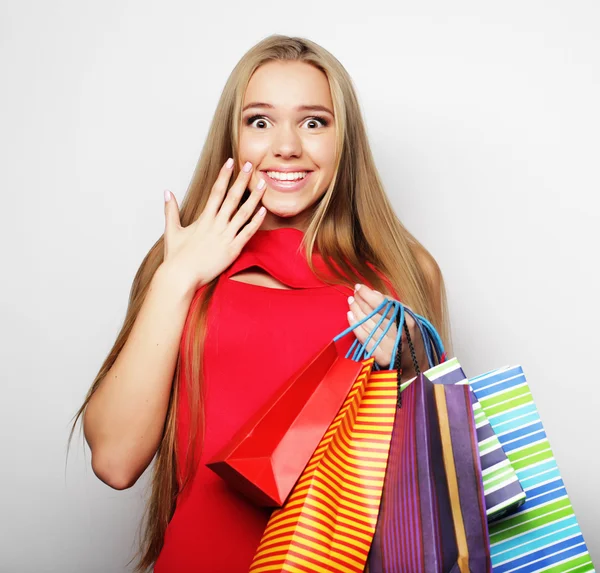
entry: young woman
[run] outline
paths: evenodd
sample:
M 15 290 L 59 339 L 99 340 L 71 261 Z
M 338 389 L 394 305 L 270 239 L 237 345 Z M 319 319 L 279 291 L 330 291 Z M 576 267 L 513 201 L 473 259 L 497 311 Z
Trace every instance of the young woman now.
M 173 194 L 165 192 L 165 231 L 144 259 L 134 279 L 124 325 L 74 420 L 83 415 L 85 437 L 91 449 L 93 472 L 114 489 L 131 488 L 157 454 L 137 572 L 153 567 L 156 573 L 220 572 L 239 573 L 247 571 L 271 512 L 248 503 L 205 466 L 207 460 L 230 440 L 238 429 L 281 385 L 347 325 L 362 319 L 388 294 L 431 321 L 449 346 L 445 291 L 439 267 L 429 253 L 399 222 L 383 189 L 369 147 L 355 91 L 346 70 L 328 51 L 308 40 L 275 35 L 265 39 L 248 51 L 233 70 L 219 101 L 203 151 L 180 209 Z M 373 356 L 381 367 L 389 366 L 395 331 L 393 327 Z M 402 352 L 403 380 L 413 375 L 410 354 Z M 361 343 L 374 326 L 373 320 L 355 330 Z M 420 361 L 424 364 L 423 349 L 414 335 Z M 412 335 L 416 326 L 409 320 Z

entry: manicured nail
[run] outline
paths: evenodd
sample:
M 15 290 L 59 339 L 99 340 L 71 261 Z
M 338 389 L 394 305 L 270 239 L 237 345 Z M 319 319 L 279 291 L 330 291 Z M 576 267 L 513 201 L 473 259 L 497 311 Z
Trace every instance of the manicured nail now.
M 252 166 L 251 162 L 246 162 L 243 167 L 243 171 L 247 173 L 251 171 Z
M 225 166 L 229 169 L 233 166 L 234 162 L 233 158 L 229 158 L 226 163 Z
M 170 191 L 166 190 L 164 190 L 164 198 L 165 202 L 168 202 L 171 198 L 171 196 Z
M 382 294 L 378 291 L 374 290 L 373 292 L 379 295 L 380 295 Z
M 349 305 L 353 304 L 355 299 L 353 299 L 355 298 L 351 296 L 349 297 L 348 298 L 348 303 Z
M 359 289 L 360 289 L 362 285 L 360 284 L 356 284 L 355 287 L 355 292 L 359 291 Z
M 258 214 L 261 216 L 265 214 L 266 213 L 266 209 L 264 206 L 259 209 Z
M 264 179 L 260 179 L 258 184 L 257 187 L 258 190 L 262 190 L 265 187 L 266 183 Z
M 354 322 L 355 320 L 355 319 L 354 315 L 352 311 L 349 311 L 347 314 L 348 317 L 351 322 Z

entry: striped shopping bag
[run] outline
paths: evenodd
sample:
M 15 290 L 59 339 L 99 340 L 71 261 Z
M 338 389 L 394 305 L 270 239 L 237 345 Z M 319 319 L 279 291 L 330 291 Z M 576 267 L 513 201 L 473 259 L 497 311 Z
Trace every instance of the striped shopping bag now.
M 363 367 L 337 415 L 326 432 L 284 505 L 272 513 L 250 568 L 250 573 L 258 573 L 275 571 L 296 573 L 320 571 L 352 573 L 363 573 L 376 526 L 389 452 L 398 396 L 398 370 L 373 371 L 374 360 L 372 354 L 394 322 L 401 305 L 397 302 L 386 299 L 376 311 L 383 309 L 383 315 L 363 346 L 356 339 L 347 357 L 362 363 Z M 371 349 L 367 352 L 367 344 L 381 325 L 382 333 Z M 401 330 L 398 330 L 392 358 L 394 364 L 400 347 Z M 367 318 L 335 337 L 335 341 L 357 327 Z M 384 329 L 383 323 L 390 311 L 392 315 Z
M 481 472 L 477 450 L 476 435 L 468 386 L 433 384 L 421 374 L 402 391 L 402 406 L 397 412 L 379 517 L 368 563 L 368 573 L 483 573 L 491 571 L 488 532 Z
M 493 573 L 587 573 L 595 571 L 563 482 L 522 368 L 517 366 L 499 369 L 468 380 L 479 402 L 510 461 L 526 493 L 526 501 L 514 514 L 489 525 Z
M 489 522 L 493 521 L 513 512 L 517 508 L 524 503 L 526 496 L 516 474 L 475 395 L 471 391 L 471 402 L 476 425 L 478 448 L 483 477 L 483 483 L 486 507 L 486 515 Z M 444 345 L 438 333 L 428 320 L 408 309 L 404 310 L 415 320 L 425 345 L 426 354 L 431 368 L 424 373 L 427 379 L 438 384 L 457 384 L 468 385 L 469 382 L 456 357 L 445 361 Z
M 372 372 L 373 357 L 363 362 L 364 366 L 341 409 L 323 438 L 300 479 L 283 507 L 274 511 L 268 523 L 250 569 L 251 573 L 274 571 L 296 572 L 333 571 L 352 573 L 363 573 L 378 515 L 397 398 L 397 373 L 393 371 Z
M 408 328 L 404 323 L 407 339 L 417 377 L 402 385 L 393 431 L 380 511 L 368 562 L 368 573 L 486 573 L 491 571 L 488 528 L 482 475 L 472 403 L 472 393 L 467 385 L 454 383 L 457 370 L 438 368 L 436 384 L 421 374 Z M 433 362 L 432 347 L 418 321 L 430 366 Z M 444 355 L 440 340 L 438 357 Z M 406 309 L 414 318 L 423 319 Z
M 499 440 L 490 424 L 486 414 L 472 391 L 471 393 L 471 403 L 476 426 L 479 455 L 482 469 L 487 518 L 489 522 L 500 518 L 512 512 L 524 503 L 526 496 L 514 470 L 507 457 L 501 445 Z M 469 382 L 457 358 L 453 358 L 426 371 L 424 375 L 432 382 L 444 384 L 453 384 L 468 385 Z

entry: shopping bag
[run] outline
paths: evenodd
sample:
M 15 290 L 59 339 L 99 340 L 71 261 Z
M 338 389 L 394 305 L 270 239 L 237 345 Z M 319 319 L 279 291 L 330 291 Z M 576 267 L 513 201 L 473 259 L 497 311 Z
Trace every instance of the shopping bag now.
M 420 371 L 408 329 L 404 325 L 417 377 L 401 386 L 401 406 L 396 413 L 380 511 L 368 562 L 368 573 L 483 573 L 491 571 L 489 541 L 482 474 L 477 443 L 477 435 L 468 385 L 432 383 Z M 432 367 L 431 349 L 421 323 L 417 323 Z
M 363 368 L 363 364 L 341 355 L 337 343 L 342 337 L 338 336 L 313 358 L 303 369 L 290 379 L 272 399 L 241 427 L 232 440 L 228 443 L 208 461 L 207 466 L 256 504 L 268 507 L 281 507 L 337 413 Z M 378 313 L 386 307 L 391 308 L 387 300 L 365 318 L 361 323 Z M 351 333 L 349 328 L 343 335 Z
M 515 471 L 509 461 L 484 411 L 472 390 L 470 396 L 476 429 L 478 449 L 482 471 L 487 520 L 491 522 L 513 512 L 525 502 L 526 495 L 518 479 Z M 433 383 L 469 385 L 469 382 L 457 358 L 453 358 L 428 370 L 423 375 Z
M 517 478 L 516 474 L 475 395 L 471 391 L 471 399 L 477 432 L 478 448 L 482 470 L 487 520 L 491 522 L 515 511 L 525 500 L 525 493 Z M 443 344 L 439 335 L 431 323 L 423 317 L 414 313 L 409 309 L 405 310 L 415 321 L 425 342 L 425 348 L 428 359 L 430 365 L 441 362 L 424 373 L 425 377 L 434 383 L 468 385 L 468 380 L 457 358 L 447 360 Z
M 250 569 L 251 573 L 274 571 L 296 572 L 300 571 L 363 572 L 376 524 L 397 400 L 397 372 L 392 370 L 372 371 L 374 360 L 371 356 L 376 346 L 361 359 L 363 349 L 353 346 L 355 359 L 360 360 L 361 372 L 338 414 L 324 436 L 284 506 L 273 512 L 266 528 Z M 394 312 L 399 305 L 394 303 Z M 383 339 L 383 333 L 377 342 Z
M 527 499 L 515 514 L 504 518 L 490 525 L 491 556 L 494 573 L 522 572 L 533 573 L 539 572 L 550 573 L 585 573 L 594 571 L 593 565 L 532 396 L 528 383 L 521 367 L 515 366 L 496 370 L 468 380 L 502 445 L 525 491 Z

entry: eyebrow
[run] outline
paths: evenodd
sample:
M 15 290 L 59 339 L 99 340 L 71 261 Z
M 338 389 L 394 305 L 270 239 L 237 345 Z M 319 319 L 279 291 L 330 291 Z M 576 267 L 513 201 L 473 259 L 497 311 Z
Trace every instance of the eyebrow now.
M 333 112 L 328 108 L 324 106 L 320 105 L 301 105 L 296 108 L 297 111 L 319 111 L 327 113 L 334 117 Z M 254 102 L 247 105 L 243 108 L 243 112 L 251 108 L 263 108 L 274 109 L 275 106 L 271 104 L 263 102 Z

